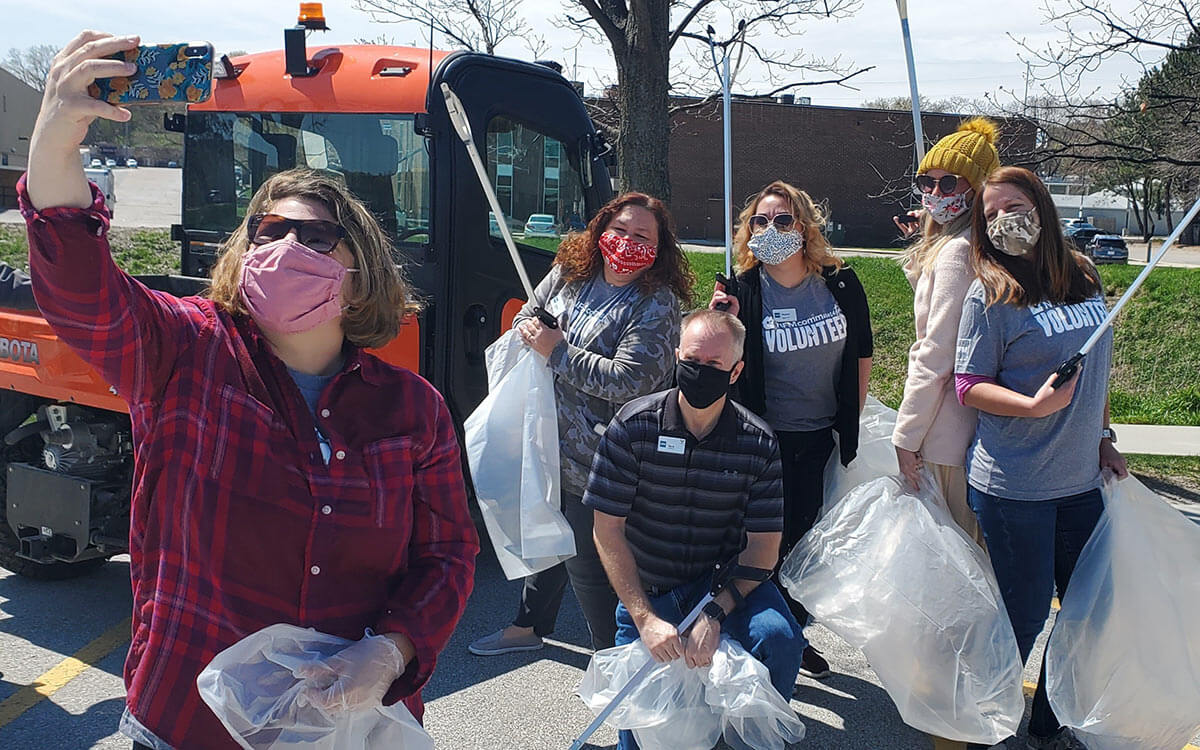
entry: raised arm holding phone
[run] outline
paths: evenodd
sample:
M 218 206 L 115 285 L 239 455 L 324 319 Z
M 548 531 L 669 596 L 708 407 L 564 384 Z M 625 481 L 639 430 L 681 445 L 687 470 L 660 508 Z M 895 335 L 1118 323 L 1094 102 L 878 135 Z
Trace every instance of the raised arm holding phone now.
M 296 169 L 268 178 L 251 200 L 244 221 L 223 245 L 208 297 L 179 298 L 147 288 L 113 264 L 106 236 L 110 219 L 102 197 L 85 179 L 77 151 L 93 118 L 128 121 L 129 111 L 88 95 L 96 79 L 133 75 L 137 65 L 107 57 L 136 48 L 140 39 L 85 31 L 60 51 L 52 67 L 32 139 L 28 173 L 17 189 L 28 227 L 34 291 L 43 314 L 59 336 L 106 378 L 129 404 L 135 444 L 130 550 L 134 606 L 132 642 L 125 666 L 127 709 L 121 728 L 140 748 L 234 748 L 238 746 L 197 696 L 196 677 L 216 653 L 269 624 L 290 623 L 357 641 L 306 677 L 309 701 L 334 712 L 403 700 L 417 718 L 422 714 L 421 690 L 465 605 L 472 586 L 477 539 L 466 505 L 457 440 L 446 404 L 427 381 L 364 352 L 392 340 L 411 305 L 408 287 L 392 261 L 390 242 L 368 210 L 329 174 Z

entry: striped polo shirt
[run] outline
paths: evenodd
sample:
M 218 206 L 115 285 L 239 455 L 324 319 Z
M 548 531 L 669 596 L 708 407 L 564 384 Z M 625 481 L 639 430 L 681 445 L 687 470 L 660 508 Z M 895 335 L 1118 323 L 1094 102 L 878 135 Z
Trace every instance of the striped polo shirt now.
M 743 549 L 745 532 L 781 532 L 784 526 L 780 452 L 777 441 L 769 426 L 749 410 L 729 399 L 712 431 L 699 441 L 687 430 L 679 406 L 677 388 L 629 401 L 614 417 L 600 442 L 583 502 L 593 509 L 626 519 L 625 534 L 636 563 L 641 582 L 648 591 L 663 591 L 694 581 Z

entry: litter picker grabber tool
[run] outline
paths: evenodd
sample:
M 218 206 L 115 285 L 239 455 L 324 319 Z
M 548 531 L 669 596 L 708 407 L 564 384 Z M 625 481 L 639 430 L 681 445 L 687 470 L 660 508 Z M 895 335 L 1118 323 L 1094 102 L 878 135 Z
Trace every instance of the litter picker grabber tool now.
M 486 169 L 474 142 L 472 131 L 461 101 L 446 83 L 442 82 L 440 87 L 443 94 L 448 114 L 455 131 L 463 142 L 497 223 L 529 302 L 534 302 L 534 290 L 519 254 L 495 192 L 488 178 Z M 539 321 L 550 328 L 558 328 L 558 320 L 541 306 L 535 306 L 534 312 Z
M 772 574 L 773 570 L 738 565 L 735 557 L 731 562 L 717 565 L 714 571 L 713 583 L 709 590 L 676 628 L 681 637 L 690 628 L 703 612 L 705 606 L 728 587 L 737 604 L 741 604 L 742 596 L 732 584 L 738 579 L 758 581 L 766 581 Z M 652 658 L 638 670 L 571 745 L 569 750 L 580 750 L 591 736 L 603 725 L 605 721 L 632 692 L 654 669 L 658 663 Z
M 1185 229 L 1192 223 L 1200 209 L 1200 199 L 1199 197 L 1186 214 L 1178 223 L 1155 256 L 1151 259 L 1122 296 L 1080 349 L 1059 367 L 1051 387 L 1057 389 L 1071 379 L 1077 371 L 1081 362 L 1099 340 L 1102 335 L 1112 324 L 1119 312 L 1143 282 L 1149 273 L 1159 262 Z
M 906 57 L 914 131 L 914 140 L 916 152 L 916 160 L 918 165 L 925 155 L 925 150 L 922 125 L 920 113 L 920 105 L 912 43 L 907 10 L 907 0 L 896 0 L 899 14 Z

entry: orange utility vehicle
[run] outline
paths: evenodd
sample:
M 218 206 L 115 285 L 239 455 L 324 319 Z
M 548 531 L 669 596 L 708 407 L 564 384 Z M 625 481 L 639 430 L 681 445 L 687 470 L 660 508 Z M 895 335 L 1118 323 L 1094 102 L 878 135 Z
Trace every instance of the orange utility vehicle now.
M 524 294 L 465 149 L 452 129 L 439 85 L 445 81 L 461 99 L 525 265 L 535 282 L 548 270 L 557 240 L 520 236 L 528 216 L 549 213 L 564 227 L 592 214 L 611 197 L 611 183 L 602 157 L 607 150 L 586 112 L 578 91 L 551 66 L 471 53 L 370 45 L 306 47 L 306 34 L 326 27 L 318 5 L 305 3 L 298 27 L 285 29 L 285 49 L 220 61 L 210 100 L 166 119 L 165 128 L 184 133 L 182 223 L 171 230 L 181 244 L 183 276 L 139 276 L 147 286 L 179 295 L 202 293 L 220 242 L 240 224 L 253 191 L 272 174 L 299 165 L 334 172 L 367 203 L 394 240 L 402 263 L 426 305 L 378 355 L 422 374 L 443 393 L 458 423 L 487 395 L 483 349 L 509 326 Z M 66 578 L 89 570 L 127 549 L 132 445 L 126 405 L 94 371 L 55 337 L 20 281 L 0 276 L 0 434 L 3 465 L 0 510 L 0 566 L 34 578 Z

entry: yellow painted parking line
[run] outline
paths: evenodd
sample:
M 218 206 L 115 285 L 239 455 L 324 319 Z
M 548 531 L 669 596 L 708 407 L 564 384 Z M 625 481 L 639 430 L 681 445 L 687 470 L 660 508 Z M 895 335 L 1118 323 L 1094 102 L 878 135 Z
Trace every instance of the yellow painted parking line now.
M 4 727 L 41 701 L 53 695 L 70 682 L 130 639 L 131 619 L 127 617 L 78 651 L 35 679 L 31 684 L 22 687 L 15 693 L 0 703 L 0 727 Z

